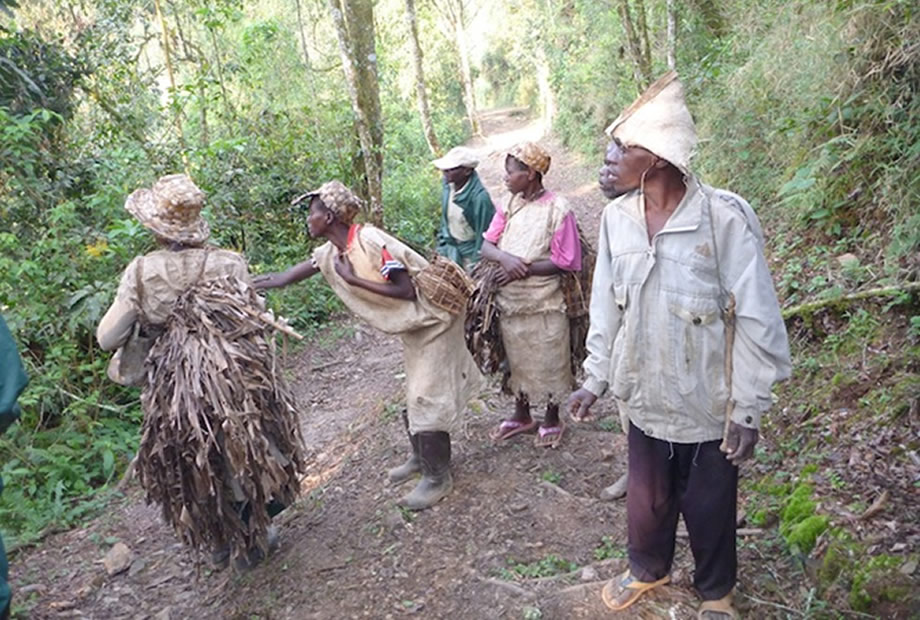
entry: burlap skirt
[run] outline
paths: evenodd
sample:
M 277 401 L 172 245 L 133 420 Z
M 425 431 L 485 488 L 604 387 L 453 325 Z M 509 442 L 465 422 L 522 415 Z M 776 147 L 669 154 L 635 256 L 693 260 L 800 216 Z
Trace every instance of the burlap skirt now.
M 483 383 L 483 378 L 471 355 L 464 345 L 464 321 L 462 316 L 456 316 L 447 324 L 441 324 L 408 332 L 402 334 L 406 375 L 407 409 L 410 433 L 434 431 L 455 432 L 459 429 L 462 414 L 469 400 L 478 395 Z
M 510 369 L 509 386 L 513 394 L 525 393 L 532 405 L 549 402 L 560 404 L 568 397 L 574 386 L 570 362 L 569 321 L 564 312 L 543 312 L 523 314 L 502 314 L 500 326 L 506 354 Z

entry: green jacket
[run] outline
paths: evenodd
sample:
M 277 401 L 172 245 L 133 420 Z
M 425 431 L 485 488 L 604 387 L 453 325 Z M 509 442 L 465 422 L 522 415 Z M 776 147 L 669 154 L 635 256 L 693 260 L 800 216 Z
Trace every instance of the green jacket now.
M 0 435 L 20 416 L 20 410 L 17 399 L 28 382 L 16 345 L 4 320 L 0 315 Z M 8 564 L 2 538 L 0 538 L 0 615 L 8 613 L 11 599 L 11 592 L 8 582 Z M 0 493 L 3 487 L 2 479 L 0 479 Z
M 464 187 L 454 196 L 454 202 L 461 208 L 468 223 L 475 233 L 474 238 L 467 241 L 458 241 L 451 236 L 448 225 L 448 210 L 450 198 L 450 188 L 447 182 L 443 182 L 441 221 L 437 238 L 437 253 L 446 257 L 461 265 L 475 263 L 480 259 L 480 251 L 483 240 L 483 233 L 488 229 L 495 212 L 494 206 L 488 193 L 477 174 L 474 170 Z
M 0 318 L 0 435 L 20 416 L 20 409 L 17 400 L 28 382 L 16 345 L 8 328 L 1 315 Z

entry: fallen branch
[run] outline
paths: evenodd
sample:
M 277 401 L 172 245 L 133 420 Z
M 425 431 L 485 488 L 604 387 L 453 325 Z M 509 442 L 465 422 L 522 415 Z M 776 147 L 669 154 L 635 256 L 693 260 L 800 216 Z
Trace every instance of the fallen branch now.
M 889 496 L 889 492 L 885 489 L 875 500 L 858 518 L 858 520 L 868 520 L 880 513 L 884 508 Z
M 911 282 L 898 286 L 877 288 L 817 301 L 803 303 L 783 310 L 782 315 L 784 320 L 795 316 L 811 314 L 826 307 L 842 304 L 848 304 L 857 301 L 874 297 L 889 297 L 913 291 L 920 290 L 920 282 Z
M 505 589 L 517 595 L 528 599 L 532 599 L 536 598 L 536 594 L 533 592 L 517 585 L 511 582 L 498 579 L 479 576 L 480 580 L 486 583 L 494 585 L 500 588 Z
M 768 531 L 762 528 L 761 528 L 736 528 L 736 536 L 740 537 L 757 536 L 762 536 Z M 688 538 L 690 533 L 685 529 L 681 528 L 676 532 L 676 536 L 682 538 Z
M 574 500 L 585 502 L 592 502 L 597 501 L 592 498 L 583 497 L 572 494 L 559 486 L 547 480 L 541 480 L 540 485 L 552 490 Z

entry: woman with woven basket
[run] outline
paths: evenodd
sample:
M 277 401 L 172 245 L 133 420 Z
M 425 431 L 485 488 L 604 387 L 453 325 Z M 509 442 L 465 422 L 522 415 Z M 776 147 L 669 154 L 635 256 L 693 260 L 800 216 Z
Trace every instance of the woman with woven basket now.
M 403 341 L 406 372 L 407 409 L 404 418 L 412 450 L 410 457 L 403 465 L 389 470 L 388 477 L 392 484 L 402 483 L 421 473 L 421 479 L 413 490 L 399 501 L 400 506 L 413 510 L 429 508 L 451 492 L 451 435 L 469 399 L 479 391 L 482 377 L 464 345 L 463 312 L 469 292 L 461 269 L 445 259 L 431 263 L 394 237 L 373 226 L 355 224 L 354 219 L 360 209 L 360 199 L 340 182 L 332 181 L 296 199 L 293 203 L 308 205 L 307 226 L 312 237 L 324 237 L 328 241 L 314 250 L 311 258 L 281 273 L 267 274 L 254 278 L 255 287 L 262 288 L 283 287 L 320 273 L 350 310 L 372 326 L 386 333 L 399 335 Z
M 563 197 L 544 188 L 543 177 L 549 170 L 550 156 L 544 149 L 531 141 L 512 147 L 505 159 L 505 184 L 511 195 L 496 213 L 489 228 L 484 234 L 482 257 L 498 264 L 496 303 L 501 313 L 500 330 L 509 371 L 508 384 L 516 399 L 513 417 L 502 421 L 493 434 L 493 440 L 504 440 L 537 427 L 537 423 L 531 416 L 531 405 L 545 404 L 545 418 L 537 429 L 536 446 L 557 447 L 563 435 L 564 425 L 559 416 L 559 403 L 569 392 L 574 381 L 570 361 L 570 333 L 561 275 L 565 272 L 579 272 L 582 267 L 582 250 L 574 213 Z

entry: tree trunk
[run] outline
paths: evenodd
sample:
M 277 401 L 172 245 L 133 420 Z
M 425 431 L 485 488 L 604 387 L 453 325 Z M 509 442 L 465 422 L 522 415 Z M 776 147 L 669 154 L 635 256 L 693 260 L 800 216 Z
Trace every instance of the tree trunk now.
M 433 127 L 425 84 L 423 68 L 423 54 L 419 43 L 415 4 L 414 0 L 405 0 L 406 10 L 406 20 L 409 31 L 415 70 L 417 101 L 420 116 L 426 141 L 433 156 L 437 157 L 440 153 L 440 147 Z
M 303 54 L 307 75 L 308 86 L 312 92 L 314 85 L 312 71 L 312 66 L 308 50 L 302 15 L 301 0 L 294 0 L 296 9 L 298 28 L 300 34 Z
M 457 2 L 456 20 L 453 25 L 457 46 L 464 89 L 464 102 L 471 125 L 471 130 L 474 135 L 481 135 L 481 128 L 478 118 L 469 58 L 468 47 L 466 41 L 466 30 L 463 0 Z
M 170 102 L 174 104 L 176 89 L 176 84 L 174 76 L 170 53 L 169 34 L 165 18 L 162 12 L 159 0 L 154 0 L 155 9 L 162 31 L 162 41 L 164 53 L 164 57 L 171 91 Z M 176 105 L 175 110 L 174 121 L 178 135 L 181 153 L 181 158 L 187 174 L 189 166 L 185 139 L 180 110 Z
M 346 83 L 356 120 L 356 128 L 361 149 L 367 186 L 366 197 L 369 204 L 369 217 L 373 223 L 382 225 L 382 128 L 376 67 L 375 41 L 372 0 L 329 0 L 329 5 L 337 35 Z
M 541 114 L 543 125 L 543 130 L 548 133 L 551 128 L 555 114 L 555 102 L 553 92 L 549 81 L 550 73 L 550 69 L 543 45 L 538 43 L 535 56 L 536 78 L 540 94 Z
M 652 82 L 650 56 L 650 50 L 642 50 L 641 28 L 639 33 L 634 25 L 629 5 L 629 0 L 619 0 L 618 10 L 624 30 L 628 49 L 634 65 L 634 74 L 638 89 L 641 93 Z M 640 2 L 638 8 L 641 15 L 639 19 L 640 27 L 645 25 L 644 5 Z M 647 28 L 644 39 L 647 46 Z
M 676 9 L 674 5 L 674 0 L 667 0 L 666 4 L 667 20 L 667 64 L 669 69 L 673 71 L 676 67 L 676 24 L 677 18 L 676 13 Z

